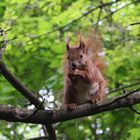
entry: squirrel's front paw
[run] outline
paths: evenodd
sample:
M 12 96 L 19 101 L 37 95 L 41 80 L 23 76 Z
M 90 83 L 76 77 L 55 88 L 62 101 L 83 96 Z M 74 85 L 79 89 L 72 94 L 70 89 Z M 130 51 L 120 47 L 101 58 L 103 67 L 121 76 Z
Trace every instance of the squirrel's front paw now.
M 66 109 L 69 111 L 77 109 L 77 104 L 73 103 L 69 104 L 67 104 Z
M 95 103 L 100 100 L 100 96 L 98 94 L 94 94 L 90 96 L 90 101 L 93 103 Z

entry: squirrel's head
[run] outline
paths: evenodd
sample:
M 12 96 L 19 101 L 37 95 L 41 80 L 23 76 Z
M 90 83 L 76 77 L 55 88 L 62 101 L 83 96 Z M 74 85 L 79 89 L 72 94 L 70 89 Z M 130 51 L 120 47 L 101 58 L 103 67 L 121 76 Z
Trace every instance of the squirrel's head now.
M 83 42 L 80 38 L 80 41 L 79 46 L 72 47 L 71 48 L 69 44 L 69 40 L 67 37 L 66 42 L 67 57 L 68 67 L 73 70 L 75 69 L 84 70 L 86 66 L 87 59 L 86 46 L 84 42 L 84 40 Z

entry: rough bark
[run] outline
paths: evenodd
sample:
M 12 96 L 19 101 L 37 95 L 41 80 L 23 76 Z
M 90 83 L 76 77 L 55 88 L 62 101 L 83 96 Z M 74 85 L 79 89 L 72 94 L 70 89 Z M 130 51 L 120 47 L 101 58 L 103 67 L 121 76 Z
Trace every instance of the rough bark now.
M 117 97 L 117 98 L 106 99 L 102 102 L 100 102 L 96 104 L 86 104 L 79 106 L 78 107 L 76 110 L 70 111 L 65 110 L 65 109 L 53 111 L 51 110 L 38 110 L 38 112 L 31 117 L 27 117 L 30 116 L 34 111 L 32 110 L 22 109 L 14 108 L 16 107 L 2 106 L 1 104 L 0 109 L 0 119 L 12 122 L 19 122 L 30 123 L 39 124 L 54 123 L 66 121 L 78 118 L 83 117 L 89 116 L 104 112 L 109 111 L 116 109 L 125 107 L 129 107 L 135 104 L 136 104 L 140 103 L 140 93 L 136 92 L 134 93 L 132 92 L 125 95 Z

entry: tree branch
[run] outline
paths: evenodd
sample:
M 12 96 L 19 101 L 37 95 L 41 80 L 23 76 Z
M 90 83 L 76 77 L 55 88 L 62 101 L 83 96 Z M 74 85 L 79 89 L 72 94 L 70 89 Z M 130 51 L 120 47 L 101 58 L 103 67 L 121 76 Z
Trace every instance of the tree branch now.
M 30 140 L 44 140 L 48 139 L 48 136 L 40 136 L 42 137 L 38 137 L 27 139 Z
M 6 32 L 2 29 L 0 27 L 0 31 L 2 38 L 3 36 L 3 45 L 0 49 L 0 58 L 2 58 L 2 55 L 4 51 L 6 48 L 7 41 L 6 40 Z
M 6 42 L 10 42 L 18 38 L 16 36 L 14 37 L 13 38 L 6 41 Z M 4 42 L 2 41 L 0 41 L 0 44 Z
M 136 23 L 131 23 L 130 26 L 139 25 L 140 25 L 140 22 L 134 22 Z
M 134 107 L 130 106 L 129 108 L 134 112 L 139 115 L 140 115 L 140 112 L 135 109 Z
M 28 0 L 26 4 L 21 12 L 16 19 L 16 21 L 23 16 L 24 13 L 29 5 L 31 1 L 32 0 Z
M 140 81 L 139 81 L 137 82 L 136 82 L 132 84 L 118 88 L 117 88 L 108 92 L 110 93 L 108 94 L 116 92 L 120 90 L 125 90 L 123 89 L 129 88 L 135 86 L 140 85 Z
M 114 11 L 110 11 L 110 14 L 107 15 L 102 18 L 105 19 L 109 17 L 110 16 L 111 16 L 124 8 L 125 8 L 132 4 L 133 3 L 135 3 L 133 1 L 125 5 L 120 8 L 118 8 L 118 9 Z
M 0 72 L 13 86 L 14 87 L 26 98 L 30 101 L 30 103 L 34 104 L 37 108 L 41 103 L 37 97 L 37 96 L 34 95 L 32 91 L 31 91 L 18 80 L 8 69 L 2 60 L 0 60 Z M 55 130 L 54 129 L 50 123 L 48 122 L 49 123 L 45 124 L 45 126 L 49 134 L 49 140 L 56 140 Z M 45 108 L 42 106 L 44 105 L 40 106 L 40 109 L 44 110 Z M 29 116 L 24 116 L 27 117 Z
M 18 91 L 26 98 L 31 102 L 29 103 L 35 104 L 33 105 L 37 106 L 41 103 L 40 102 L 37 97 L 38 96 L 36 96 L 27 88 L 10 72 L 3 61 L 1 59 L 0 61 L 0 73 L 14 86 L 12 87 L 16 87 L 14 88 L 18 90 L 16 91 Z M 43 109 L 43 108 L 44 107 L 40 108 Z
M 85 13 L 84 13 L 80 16 L 78 18 L 74 19 L 70 22 L 60 27 L 58 27 L 50 31 L 48 31 L 35 37 L 30 39 L 26 41 L 26 43 L 27 45 L 30 41 L 41 38 L 42 36 L 53 33 L 54 32 L 61 30 L 74 23 L 86 16 L 99 8 L 102 8 L 106 6 L 111 5 L 117 2 L 121 1 L 122 0 L 117 0 L 115 1 L 110 2 L 102 4 L 101 4 L 96 7 L 91 8 L 90 10 Z
M 102 8 L 100 8 L 100 9 L 97 20 L 95 28 L 95 32 L 98 28 L 98 24 L 100 20 L 102 11 Z
M 51 110 L 39 110 L 32 118 L 22 119 L 23 118 L 32 114 L 34 110 L 20 109 L 13 107 L 8 107 L 0 106 L 0 119 L 12 122 L 22 122 L 27 123 L 42 124 L 46 124 L 47 122 L 52 123 L 54 123 L 66 121 L 78 118 L 83 117 L 89 116 L 116 109 L 125 107 L 129 107 L 135 104 L 136 104 L 140 103 L 140 93 L 138 92 L 140 89 L 140 88 L 136 90 L 129 92 L 129 93 L 122 96 L 120 96 L 116 98 L 106 99 L 103 101 L 96 104 L 85 104 L 80 106 L 79 105 L 77 109 L 72 111 L 60 110 L 53 111 Z

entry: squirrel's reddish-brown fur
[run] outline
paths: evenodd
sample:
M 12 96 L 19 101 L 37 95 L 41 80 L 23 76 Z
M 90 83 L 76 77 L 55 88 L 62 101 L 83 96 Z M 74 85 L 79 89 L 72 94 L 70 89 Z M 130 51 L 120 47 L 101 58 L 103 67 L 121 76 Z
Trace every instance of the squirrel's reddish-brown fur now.
M 103 98 L 105 94 L 105 90 L 106 82 L 102 72 L 104 69 L 104 62 L 99 54 L 102 50 L 102 44 L 100 39 L 95 35 L 91 34 L 86 38 L 84 38 L 81 34 L 80 37 L 80 42 L 78 46 L 70 47 L 68 37 L 66 40 L 66 51 L 67 49 L 65 64 L 64 73 L 65 77 L 64 94 L 64 104 L 65 108 L 75 109 L 77 105 L 82 104 L 83 104 L 90 101 L 95 102 L 102 99 Z

